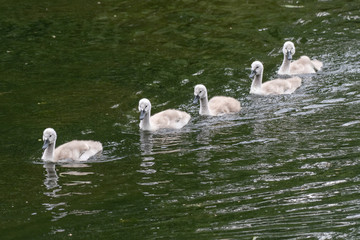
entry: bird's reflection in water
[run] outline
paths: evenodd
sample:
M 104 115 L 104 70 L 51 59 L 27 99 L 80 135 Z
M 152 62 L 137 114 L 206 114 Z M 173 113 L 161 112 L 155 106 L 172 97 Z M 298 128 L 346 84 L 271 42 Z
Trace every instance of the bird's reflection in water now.
M 47 192 L 44 194 L 50 196 L 54 197 L 57 197 L 56 193 L 61 189 L 61 187 L 58 182 L 59 181 L 59 177 L 57 173 L 56 167 L 55 163 L 46 162 L 43 166 L 46 170 L 44 182 L 44 184 L 47 190 L 52 190 L 52 192 Z M 73 171 L 67 171 L 59 174 L 61 178 L 62 177 L 67 175 L 78 176 L 84 176 L 88 175 L 93 174 L 93 172 Z M 63 164 L 62 167 L 67 168 L 78 168 L 91 167 L 87 164 L 79 163 L 75 163 L 71 164 Z M 79 183 L 80 182 L 85 183 L 83 184 L 92 183 L 88 181 L 73 181 L 69 183 L 65 183 L 62 185 L 74 185 L 73 182 Z
M 186 132 L 176 131 L 165 129 L 165 130 L 154 133 L 147 131 L 140 131 L 140 148 L 142 156 L 146 156 L 158 154 L 166 154 L 176 152 L 182 152 L 182 147 L 180 146 L 187 142 L 184 136 L 186 136 Z
M 57 174 L 55 166 L 57 164 L 53 163 L 45 163 L 43 166 L 46 170 L 45 178 L 44 183 L 45 187 L 49 190 L 53 189 L 57 187 L 59 187 L 58 180 L 59 178 Z
M 44 195 L 48 196 L 49 200 L 45 203 L 43 203 L 47 211 L 51 211 L 52 216 L 52 221 L 56 221 L 69 215 L 74 214 L 81 215 L 82 211 L 78 209 L 76 210 L 71 210 L 71 205 L 68 201 L 70 196 L 88 195 L 92 193 L 87 191 L 83 187 L 79 188 L 78 186 L 90 185 L 93 183 L 88 179 L 83 178 L 89 175 L 94 174 L 93 172 L 82 171 L 78 171 L 75 169 L 90 167 L 90 165 L 81 163 L 54 163 L 46 162 L 43 166 L 46 170 L 45 174 L 44 185 L 46 188 Z M 56 167 L 64 168 L 69 170 L 58 173 Z M 67 199 L 66 201 L 63 199 Z
M 153 136 L 151 132 L 147 131 L 141 131 L 140 134 L 140 148 L 142 152 L 143 155 L 148 155 L 152 154 L 153 148 Z
M 63 206 L 67 204 L 64 202 L 54 202 L 51 199 L 56 198 L 59 196 L 59 192 L 61 191 L 61 187 L 58 182 L 59 178 L 56 169 L 56 165 L 55 163 L 45 162 L 43 166 L 44 167 L 46 171 L 45 175 L 44 184 L 46 188 L 49 191 L 44 191 L 44 195 L 48 196 L 51 201 L 49 202 L 43 203 L 43 206 L 45 206 L 47 211 L 51 211 L 51 212 L 53 216 L 52 221 L 55 221 L 65 216 L 67 212 L 59 213 L 55 213 L 54 210 L 57 209 L 62 209 L 62 205 Z
M 143 173 L 147 175 L 149 174 L 156 173 L 156 171 L 151 167 L 155 164 L 154 160 L 154 157 L 150 156 L 153 154 L 153 136 L 151 132 L 147 131 L 141 131 L 140 134 L 140 147 L 142 156 L 142 161 L 140 165 L 140 169 L 136 172 L 140 172 Z

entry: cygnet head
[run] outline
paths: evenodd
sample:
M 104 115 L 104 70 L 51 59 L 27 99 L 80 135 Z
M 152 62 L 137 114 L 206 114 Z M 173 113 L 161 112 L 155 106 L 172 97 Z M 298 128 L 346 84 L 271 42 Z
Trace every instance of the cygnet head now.
M 46 128 L 43 133 L 43 138 L 44 144 L 42 148 L 45 149 L 51 144 L 54 144 L 56 140 L 57 136 L 57 135 L 54 129 L 52 128 Z
M 140 112 L 140 120 L 143 120 L 146 114 L 150 112 L 151 106 L 151 104 L 149 100 L 145 98 L 144 98 L 139 101 L 139 105 L 138 108 Z
M 292 60 L 292 55 L 296 54 L 295 53 L 295 48 L 294 44 L 290 41 L 288 41 L 284 43 L 283 50 L 283 54 L 286 55 L 286 56 L 288 60 Z
M 256 75 L 257 76 L 261 75 L 263 71 L 263 64 L 259 61 L 254 61 L 251 65 L 251 75 L 250 73 L 249 77 L 252 78 Z
M 199 99 L 206 98 L 207 96 L 207 90 L 205 86 L 201 84 L 199 84 L 194 87 L 194 95 L 195 97 L 193 102 L 196 103 L 197 103 Z

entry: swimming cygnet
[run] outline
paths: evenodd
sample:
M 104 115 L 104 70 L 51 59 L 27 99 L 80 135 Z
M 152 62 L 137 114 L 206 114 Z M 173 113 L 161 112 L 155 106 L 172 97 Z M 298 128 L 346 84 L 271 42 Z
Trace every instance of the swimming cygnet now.
M 236 113 L 240 111 L 241 107 L 241 105 L 239 101 L 231 97 L 223 96 L 215 96 L 208 101 L 208 99 L 207 90 L 205 86 L 201 84 L 199 84 L 194 87 L 194 93 L 195 97 L 193 103 L 197 103 L 200 98 L 200 107 L 199 114 L 202 115 L 216 116 L 219 115 Z
M 283 50 L 284 58 L 281 66 L 278 71 L 278 74 L 282 75 L 286 74 L 290 75 L 297 74 L 302 74 L 317 73 L 315 72 L 321 70 L 323 63 L 317 60 L 311 60 L 309 57 L 305 56 L 301 56 L 298 60 L 291 62 L 292 58 L 292 55 L 296 54 L 295 53 L 295 48 L 294 44 L 290 41 L 288 41 L 284 43 Z
M 46 128 L 43 133 L 43 139 L 44 143 L 43 147 L 44 151 L 42 156 L 42 160 L 47 161 L 56 162 L 59 160 L 67 159 L 77 161 L 86 161 L 91 157 L 102 151 L 103 148 L 101 143 L 97 141 L 88 140 L 82 141 L 84 140 L 74 140 L 61 145 L 55 149 L 57 135 L 54 129 L 50 128 Z
M 179 129 L 186 125 L 189 121 L 191 117 L 188 113 L 182 111 L 171 109 L 165 110 L 156 114 L 151 117 L 151 104 L 149 100 L 144 98 L 139 101 L 139 106 L 138 106 L 140 113 L 140 123 L 139 125 L 141 130 L 155 131 L 159 129 Z
M 250 93 L 253 94 L 263 95 L 290 94 L 294 92 L 297 88 L 301 86 L 301 78 L 296 76 L 291 78 L 283 79 L 277 79 L 269 81 L 262 83 L 263 73 L 263 65 L 260 61 L 256 61 L 251 64 L 251 73 L 249 77 L 253 79 L 251 86 Z

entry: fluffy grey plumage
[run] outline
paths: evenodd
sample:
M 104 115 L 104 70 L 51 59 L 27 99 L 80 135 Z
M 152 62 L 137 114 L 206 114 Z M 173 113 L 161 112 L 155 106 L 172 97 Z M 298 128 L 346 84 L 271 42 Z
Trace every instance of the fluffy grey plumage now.
M 209 102 L 208 99 L 207 90 L 205 86 L 201 84 L 199 84 L 194 87 L 194 96 L 195 94 L 194 103 L 196 103 L 199 99 L 200 101 L 200 107 L 199 114 L 202 115 L 216 116 L 219 115 L 235 113 L 239 112 L 241 109 L 241 105 L 239 101 L 231 97 L 221 96 L 216 96 L 212 98 L 211 98 Z
M 288 41 L 284 43 L 283 50 L 284 58 L 281 66 L 279 69 L 278 74 L 282 75 L 286 74 L 288 75 L 299 74 L 303 74 L 316 73 L 316 72 L 321 70 L 323 65 L 323 63 L 317 60 L 311 60 L 309 57 L 305 56 L 301 56 L 298 60 L 291 62 L 292 58 L 292 57 L 295 53 L 295 48 L 294 44 L 290 41 Z
M 63 159 L 69 159 L 77 161 L 85 161 L 96 154 L 102 151 L 102 144 L 99 142 L 90 140 L 86 141 L 74 140 L 61 145 L 55 149 L 57 135 L 54 129 L 50 128 L 44 129 L 43 136 L 44 144 L 43 146 L 44 152 L 42 156 L 43 161 L 47 161 L 56 162 Z
M 258 61 L 254 61 L 251 66 L 251 73 L 249 77 L 253 79 L 250 91 L 251 94 L 265 95 L 289 94 L 294 92 L 297 88 L 301 86 L 301 78 L 296 76 L 291 78 L 283 79 L 277 79 L 269 81 L 262 83 L 263 73 L 264 68 L 262 63 Z
M 155 131 L 159 129 L 165 128 L 172 129 L 179 129 L 186 125 L 189 121 L 191 117 L 188 113 L 181 111 L 173 109 L 168 109 L 151 116 L 151 104 L 149 100 L 144 98 L 139 101 L 139 106 L 138 106 L 140 113 L 140 122 L 139 126 L 141 130 Z

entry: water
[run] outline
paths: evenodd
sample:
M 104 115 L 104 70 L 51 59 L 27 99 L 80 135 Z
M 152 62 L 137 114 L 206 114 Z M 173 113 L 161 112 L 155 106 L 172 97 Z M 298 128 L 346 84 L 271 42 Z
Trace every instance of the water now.
M 360 235 L 360 183 L 359 133 L 360 129 L 359 57 L 360 53 L 359 28 L 360 11 L 358 1 L 173 1 L 108 1 L 84 2 L 62 1 L 31 1 L 26 3 L 2 2 L 0 22 L 0 71 L 2 75 L 0 84 L 1 166 L 0 183 L 1 235 L 3 239 L 247 239 L 358 239 Z M 325 62 L 324 72 L 303 77 L 303 86 L 292 95 L 263 97 L 248 95 L 251 82 L 248 78 L 252 61 L 261 60 L 265 67 L 264 79 L 274 79 L 282 60 L 281 47 L 285 40 L 293 40 L 297 48 L 295 59 L 305 54 Z M 59 144 L 75 139 L 92 139 L 101 141 L 104 146 L 103 156 L 86 163 L 45 164 L 41 161 L 42 131 L 47 127 L 56 128 Z M 137 105 L 142 96 L 152 100 L 154 113 L 169 108 L 185 110 L 193 116 L 191 122 L 183 130 L 148 133 L 139 131 Z M 240 114 L 213 118 L 198 116 L 198 106 L 192 105 L 193 88 L 198 82 L 206 85 L 210 95 L 231 95 L 241 101 L 243 108 Z

